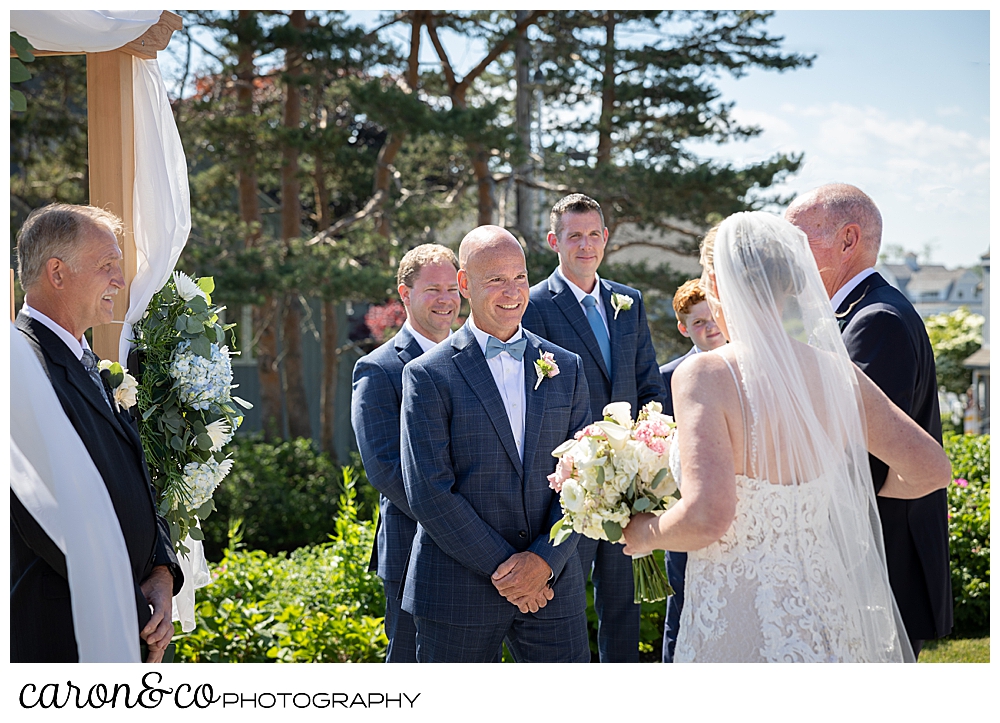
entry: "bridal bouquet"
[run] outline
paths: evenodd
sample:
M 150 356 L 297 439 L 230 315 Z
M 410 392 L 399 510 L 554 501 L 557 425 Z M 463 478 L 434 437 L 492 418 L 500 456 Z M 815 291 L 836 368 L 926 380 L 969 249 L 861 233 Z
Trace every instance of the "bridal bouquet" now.
M 624 528 L 634 514 L 645 512 L 662 513 L 681 497 L 667 463 L 668 441 L 674 426 L 671 417 L 663 415 L 660 403 L 651 402 L 644 407 L 634 422 L 631 417 L 631 405 L 627 402 L 616 402 L 604 407 L 604 420 L 587 426 L 552 452 L 558 459 L 556 471 L 548 477 L 551 488 L 559 493 L 563 517 L 552 526 L 550 538 L 556 546 L 575 532 L 590 538 L 619 542 Z M 651 555 L 633 558 L 634 602 L 655 602 L 673 594 L 662 569 Z
M 183 542 L 189 534 L 192 540 L 204 539 L 197 523 L 215 510 L 212 494 L 234 465 L 223 451 L 244 418 L 237 405 L 250 409 L 251 404 L 231 394 L 233 377 L 229 351 L 225 344 L 225 331 L 234 325 L 221 325 L 219 315 L 224 307 L 213 305 L 210 296 L 215 284 L 211 277 L 195 279 L 176 271 L 163 288 L 154 295 L 135 331 L 141 371 L 137 394 L 140 417 L 140 433 L 153 484 L 158 496 L 159 510 L 169 524 L 172 541 L 179 552 L 188 552 Z

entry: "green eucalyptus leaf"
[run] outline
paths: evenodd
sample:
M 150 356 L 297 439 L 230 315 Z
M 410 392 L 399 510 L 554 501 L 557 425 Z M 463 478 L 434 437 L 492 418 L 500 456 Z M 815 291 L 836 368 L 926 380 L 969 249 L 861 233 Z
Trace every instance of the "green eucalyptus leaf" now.
M 188 316 L 186 319 L 186 332 L 193 334 L 201 334 L 204 330 L 204 325 L 203 321 L 194 316 Z
M 603 522 L 602 527 L 610 542 L 616 542 L 622 537 L 622 527 L 617 523 L 609 520 Z
M 215 289 L 215 285 L 214 278 L 210 276 L 206 276 L 198 278 L 195 284 L 207 294 L 211 294 Z
M 657 474 L 652 481 L 651 488 L 655 489 L 662 481 L 668 473 L 668 469 L 664 466 Z
M 185 445 L 183 439 L 175 433 L 175 434 L 171 436 L 170 443 L 170 447 L 178 451 L 184 451 Z
M 204 312 L 209 308 L 204 298 L 200 296 L 194 296 L 187 304 L 188 306 L 194 314 L 200 314 Z
M 27 39 L 15 32 L 10 32 L 10 45 L 15 51 L 19 59 L 24 62 L 31 62 L 36 58 L 32 52 L 33 48 Z
M 187 531 L 188 535 L 194 540 L 204 540 L 204 535 L 202 531 L 197 527 L 191 526 Z
M 605 474 L 603 466 L 598 466 L 596 476 L 596 483 L 598 487 L 603 487 L 605 480 Z
M 209 516 L 216 508 L 213 500 L 209 499 L 195 511 L 196 516 L 203 520 L 209 517 Z
M 203 433 L 204 434 L 198 434 L 196 438 L 196 443 L 199 449 L 203 451 L 209 450 L 213 445 L 211 437 L 207 434 Z
M 32 77 L 31 74 L 23 63 L 17 58 L 10 58 L 10 83 L 18 83 L 26 81 Z
M 27 109 L 26 98 L 20 90 L 15 89 L 11 89 L 10 110 L 14 112 L 26 112 Z
M 204 337 L 199 337 L 191 341 L 190 349 L 194 353 L 206 359 L 211 359 L 211 345 L 208 339 Z
M 647 510 L 650 506 L 650 502 L 648 498 L 644 497 L 641 497 L 635 501 L 632 508 L 634 512 L 643 512 Z

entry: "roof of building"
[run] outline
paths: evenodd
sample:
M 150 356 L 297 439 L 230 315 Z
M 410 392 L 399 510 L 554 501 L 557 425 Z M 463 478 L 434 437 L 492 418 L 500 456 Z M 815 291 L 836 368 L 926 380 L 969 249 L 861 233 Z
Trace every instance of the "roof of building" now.
M 963 363 L 964 366 L 968 368 L 979 369 L 989 369 L 990 365 L 990 351 L 988 346 L 981 348 L 968 357 Z

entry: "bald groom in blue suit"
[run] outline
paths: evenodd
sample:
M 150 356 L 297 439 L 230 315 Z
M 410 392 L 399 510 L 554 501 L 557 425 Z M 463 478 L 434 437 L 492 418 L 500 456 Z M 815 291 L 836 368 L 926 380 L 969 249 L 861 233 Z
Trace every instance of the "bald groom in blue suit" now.
M 403 609 L 413 615 L 417 629 L 417 662 L 491 662 L 503 641 L 517 662 L 589 662 L 583 576 L 576 553 L 577 535 L 555 548 L 549 540 L 549 529 L 562 516 L 559 500 L 546 479 L 556 466 L 551 451 L 585 425 L 589 416 L 588 389 L 580 357 L 521 329 L 520 321 L 529 297 L 524 254 L 515 238 L 498 226 L 483 226 L 467 234 L 460 248 L 459 288 L 473 311 L 467 323 L 449 339 L 404 368 L 401 445 L 403 478 L 410 507 L 419 522 L 404 586 Z M 546 352 L 551 353 L 561 372 L 538 380 L 533 362 Z

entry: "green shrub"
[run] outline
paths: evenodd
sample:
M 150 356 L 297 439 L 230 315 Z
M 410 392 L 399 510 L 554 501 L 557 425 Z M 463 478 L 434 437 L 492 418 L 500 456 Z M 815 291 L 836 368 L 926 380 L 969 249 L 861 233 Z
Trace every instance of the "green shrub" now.
M 945 440 L 945 447 L 952 462 L 954 482 L 948 488 L 949 516 L 949 536 L 952 582 L 955 604 L 955 635 L 973 635 L 989 631 L 990 521 L 990 467 L 989 462 L 990 436 L 952 435 Z
M 243 519 L 243 540 L 246 546 L 272 554 L 326 541 L 332 530 L 337 510 L 340 470 L 325 453 L 318 451 L 311 440 L 303 438 L 272 443 L 263 441 L 258 435 L 235 438 L 231 446 L 235 463 L 232 471 L 219 487 L 214 496 L 216 510 L 202 525 L 206 555 L 209 560 L 220 560 L 226 544 L 230 520 Z M 364 475 L 357 486 L 362 499 L 362 517 L 366 519 L 373 515 L 372 493 L 361 491 L 369 486 Z
M 221 562 L 210 566 L 213 582 L 197 591 L 196 630 L 175 637 L 178 661 L 189 662 L 382 662 L 387 644 L 383 624 L 384 598 L 381 583 L 367 568 L 368 557 L 374 537 L 374 522 L 358 520 L 355 485 L 349 468 L 344 468 L 342 492 L 330 542 L 302 548 L 289 555 L 284 551 L 272 556 L 261 550 L 242 550 L 239 533 L 233 528 Z

